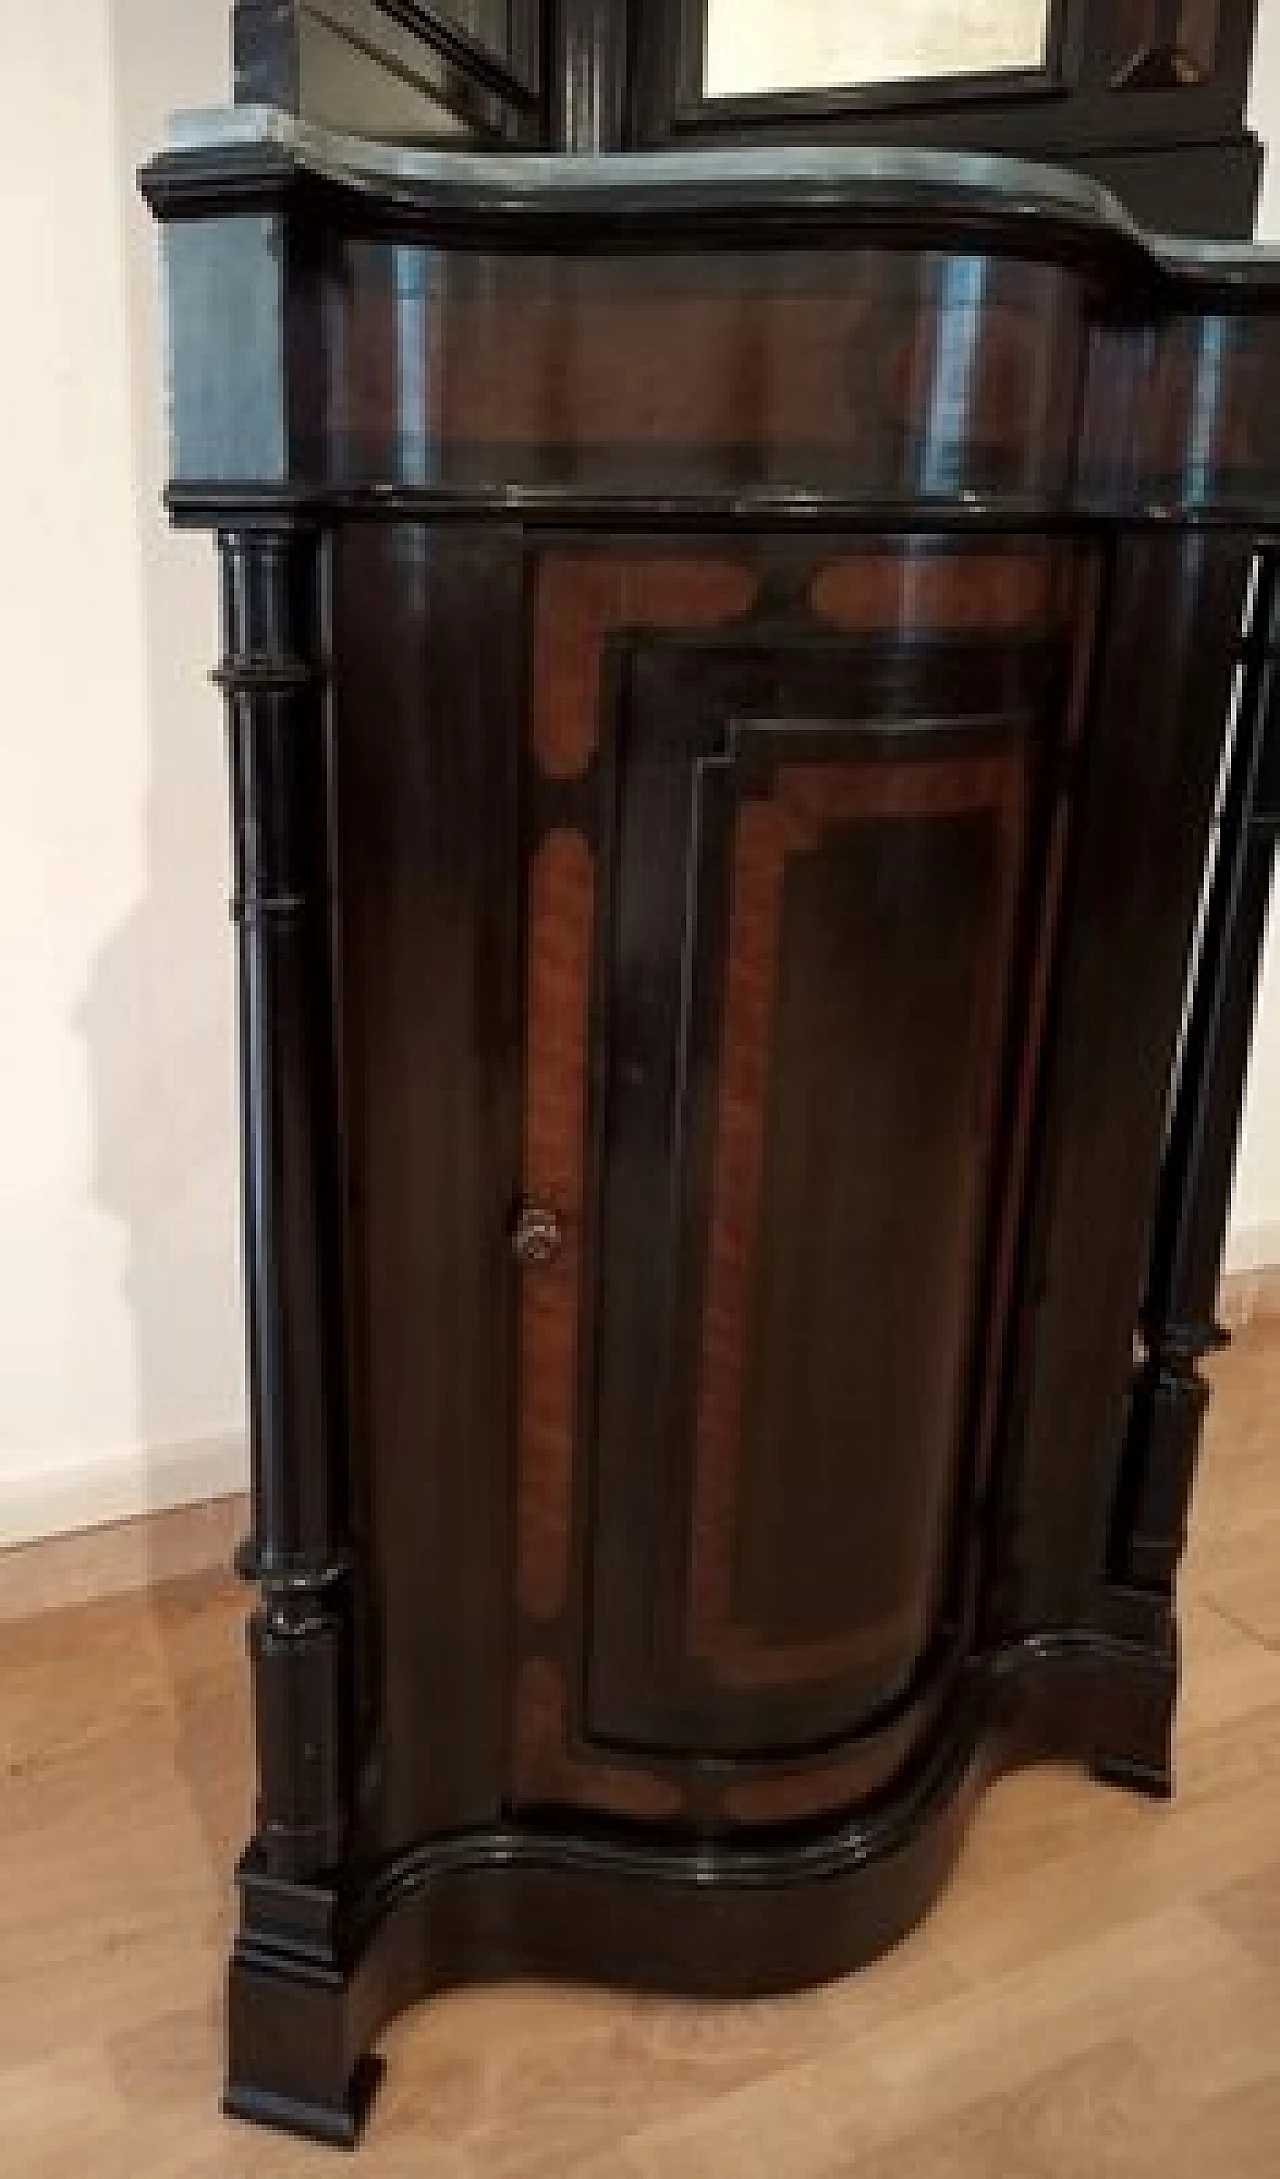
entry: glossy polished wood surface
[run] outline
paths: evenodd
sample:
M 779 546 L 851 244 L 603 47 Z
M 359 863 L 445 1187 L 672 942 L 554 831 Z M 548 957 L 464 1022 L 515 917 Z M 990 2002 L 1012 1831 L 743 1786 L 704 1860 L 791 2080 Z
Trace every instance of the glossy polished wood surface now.
M 505 1671 L 509 1515 L 507 1441 L 515 1364 L 508 1222 L 515 1195 L 522 1118 L 511 1054 L 519 1039 L 517 750 L 508 727 L 523 702 L 518 620 L 521 568 L 518 540 L 493 529 L 434 534 L 417 524 L 354 526 L 335 535 L 330 568 L 332 806 L 342 1154 L 348 1201 L 348 1351 L 354 1384 L 353 1438 L 367 1636 L 361 1643 L 360 1852 L 383 1857 L 431 1830 L 493 1820 L 500 1808 L 505 1726 L 494 1692 Z M 451 1755 L 444 1764 L 429 1719 L 443 1721 Z
M 777 514 L 927 506 L 1036 520 L 1068 515 L 1263 513 L 1280 493 L 1280 424 L 1264 390 L 1280 365 L 1280 270 L 1267 258 L 1145 240 L 1110 198 L 1041 169 L 947 162 L 922 152 L 785 167 L 743 153 L 681 160 L 543 163 L 388 154 L 276 120 L 269 134 L 177 147 L 149 169 L 146 188 L 165 221 L 174 342 L 175 509 L 213 516 L 233 482 L 355 506 L 393 489 L 415 506 L 485 505 L 548 515 L 584 507 L 729 515 L 746 500 Z
M 277 482 L 342 493 L 392 485 L 415 497 L 495 497 L 536 510 L 575 500 L 700 505 L 747 494 L 781 510 L 794 500 L 840 507 L 975 504 L 1020 515 L 1260 509 L 1280 493 L 1280 423 L 1265 390 L 1280 369 L 1280 315 L 1225 309 L 1126 324 L 1093 323 L 1086 285 L 1073 269 L 960 252 L 766 250 L 616 259 L 488 256 L 371 242 L 350 244 L 285 311 L 319 315 L 326 337 L 312 364 L 326 374 L 280 444 Z M 184 442 L 191 469 L 177 478 L 179 506 L 234 474 L 237 442 L 203 406 Z
M 445 257 L 396 245 L 353 246 L 336 272 L 343 332 L 333 351 L 341 374 L 326 390 L 324 440 L 298 450 L 303 468 L 348 485 L 379 475 L 467 488 L 500 478 L 515 486 L 596 491 L 698 484 L 781 491 L 809 482 L 885 500 L 961 492 L 1055 498 L 1065 493 L 1075 392 L 1082 375 L 1082 306 L 1077 281 L 1058 268 L 894 252 L 844 253 L 836 260 L 796 251 L 622 261 Z
M 174 511 L 223 537 L 236 830 L 242 851 L 246 1167 L 256 1458 L 252 1544 L 260 1797 L 229 1984 L 228 2107 L 244 2116 L 350 2141 L 368 2110 L 383 2023 L 423 1991 L 468 1976 L 540 1968 L 699 1991 L 775 1991 L 841 1971 L 892 1944 L 937 1897 L 980 1789 L 1002 1768 L 1046 1755 L 1166 1795 L 1179 1662 L 1174 1586 L 1204 1405 L 1212 1284 L 1274 826 L 1280 441 L 1261 389 L 1280 333 L 1280 267 L 1150 242 L 1070 179 L 925 160 L 541 164 L 383 151 L 244 120 L 157 163 L 146 184 L 165 221 L 173 319 Z

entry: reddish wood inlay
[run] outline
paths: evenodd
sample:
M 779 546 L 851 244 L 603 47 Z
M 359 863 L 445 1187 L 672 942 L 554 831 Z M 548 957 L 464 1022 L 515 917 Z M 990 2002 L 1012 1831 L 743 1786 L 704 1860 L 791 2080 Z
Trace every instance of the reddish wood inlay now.
M 711 446 L 753 442 L 764 430 L 785 441 L 853 442 L 859 422 L 849 386 L 847 355 L 865 343 L 867 302 L 862 298 L 756 296 L 749 303 L 704 296 L 631 299 L 614 291 L 607 299 L 524 297 L 515 304 L 452 303 L 445 314 L 440 395 L 442 437 L 459 442 L 538 444 L 550 435 L 578 446 L 629 444 Z M 897 306 L 898 322 L 910 324 L 915 299 Z
M 594 873 L 592 851 L 580 834 L 563 830 L 548 835 L 530 862 L 527 900 L 528 1006 L 524 1165 L 526 1197 L 556 1210 L 565 1226 L 564 1245 L 555 1261 L 529 1269 L 522 1278 L 520 1306 L 520 1434 L 518 1586 L 521 1608 L 535 1618 L 551 1618 L 562 1606 L 567 1580 L 578 1322 L 578 1261 L 584 1186 L 587 1025 L 593 919 Z
M 799 1767 L 778 1763 L 753 1775 L 738 1775 L 726 1785 L 723 1800 L 724 1815 L 738 1822 L 796 1821 L 862 1802 L 892 1779 L 918 1748 L 952 1681 L 951 1674 L 943 1671 L 927 1693 L 877 1731 L 860 1735 L 854 1745 L 833 1751 L 825 1760 L 807 1756 Z
M 577 560 L 551 556 L 543 561 L 538 572 L 532 693 L 531 746 L 543 773 L 556 778 L 575 777 L 587 768 L 598 742 L 600 650 L 604 633 L 622 623 L 626 564 L 603 557 Z
M 984 757 L 911 765 L 794 766 L 779 770 L 771 799 L 742 805 L 735 829 L 730 928 L 720 1054 L 718 1105 L 696 1423 L 689 1587 L 689 1647 L 731 1682 L 763 1686 L 842 1670 L 873 1654 L 905 1629 L 885 1624 L 854 1636 L 757 1649 L 750 1634 L 732 1624 L 732 1549 L 738 1501 L 743 1397 L 763 1174 L 769 1064 L 787 858 L 816 847 L 828 832 L 849 821 L 989 807 L 998 813 L 1005 839 L 1004 886 L 1013 887 L 1019 874 L 1024 820 L 1025 758 L 1013 747 Z M 991 1051 L 981 1129 L 991 1128 L 998 1085 L 999 1023 L 1004 980 L 994 963 L 983 1000 L 992 1016 L 984 1028 L 982 1048 Z
M 629 627 L 644 630 L 716 626 L 749 609 L 757 586 L 753 571 L 740 563 L 695 560 L 678 557 L 631 561 L 597 555 L 590 558 L 547 556 L 539 570 L 533 686 L 532 746 L 542 771 L 555 778 L 575 777 L 588 766 L 598 741 L 602 650 L 608 636 Z
M 565 1243 L 556 1262 L 531 1270 L 522 1280 L 518 1514 L 518 1586 L 521 1609 L 538 1620 L 552 1619 L 564 1606 L 568 1580 L 574 1428 L 581 1305 L 579 1259 L 584 1195 L 588 1010 L 594 911 L 593 859 L 581 834 L 559 830 L 544 841 L 530 863 L 527 898 L 527 1074 L 523 1170 L 525 1199 L 556 1209 L 565 1225 Z M 599 554 L 589 557 L 547 555 L 539 569 L 531 732 L 532 749 L 544 773 L 561 778 L 577 776 L 591 761 L 599 736 L 601 658 L 606 637 L 617 630 L 717 625 L 747 609 L 756 589 L 755 575 L 743 564 L 665 555 L 636 561 Z
M 515 1792 L 518 1801 L 576 1806 L 624 1816 L 660 1818 L 679 1816 L 684 1805 L 680 1785 L 643 1769 L 581 1759 L 571 1751 L 565 1678 L 559 1666 L 545 1659 L 529 1659 L 521 1668 L 516 1685 Z
M 933 634 L 980 630 L 988 634 L 1046 627 L 1057 618 L 1054 581 L 1060 560 L 1052 551 L 1019 549 L 1015 552 L 945 553 L 933 549 L 890 558 L 882 553 L 844 557 L 820 571 L 810 590 L 812 610 L 847 630 L 861 632 L 910 631 L 923 628 Z

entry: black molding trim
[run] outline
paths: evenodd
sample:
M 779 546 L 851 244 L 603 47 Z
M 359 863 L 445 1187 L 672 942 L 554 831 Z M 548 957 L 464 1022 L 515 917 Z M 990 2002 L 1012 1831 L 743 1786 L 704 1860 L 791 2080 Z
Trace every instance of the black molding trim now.
M 309 528 L 332 521 L 418 519 L 441 523 L 487 520 L 518 521 L 530 529 L 697 531 L 716 528 L 750 531 L 773 529 L 911 534 L 923 527 L 937 533 L 1075 536 L 1159 529 L 1277 532 L 1275 503 L 1201 508 L 1154 503 L 1118 510 L 1085 506 L 1052 509 L 1026 500 L 877 502 L 785 493 L 587 496 L 567 490 L 506 487 L 501 490 L 450 491 L 403 486 L 334 487 L 186 480 L 168 486 L 163 503 L 175 527 L 240 530 Z

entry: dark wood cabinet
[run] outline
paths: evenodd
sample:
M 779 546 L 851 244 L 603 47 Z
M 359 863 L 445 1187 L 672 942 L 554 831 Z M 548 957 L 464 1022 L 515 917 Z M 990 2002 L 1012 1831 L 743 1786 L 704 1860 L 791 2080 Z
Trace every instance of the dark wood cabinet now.
M 1206 1391 L 1203 1375 L 1277 814 L 1280 275 L 1266 258 L 1150 242 L 1070 178 L 893 153 L 538 163 L 365 147 L 243 112 L 201 127 L 146 171 L 168 259 L 175 518 L 216 532 L 222 556 L 240 990 L 253 1456 L 252 1635 L 260 1797 L 230 1978 L 228 2107 L 250 2117 L 350 2140 L 377 2076 L 368 2050 L 396 2008 L 451 1979 L 532 1970 L 728 1992 L 784 1988 L 867 1960 L 923 1914 L 957 1853 L 972 1797 L 1000 1766 L 1048 1755 L 1166 1793 L 1177 1679 L 1175 1584 Z

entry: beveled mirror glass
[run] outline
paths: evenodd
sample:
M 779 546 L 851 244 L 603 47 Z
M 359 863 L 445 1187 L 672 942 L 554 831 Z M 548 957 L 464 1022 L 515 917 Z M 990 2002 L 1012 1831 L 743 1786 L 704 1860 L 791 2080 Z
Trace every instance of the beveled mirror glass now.
M 704 91 L 708 98 L 762 95 L 778 92 L 865 88 L 925 78 L 957 77 L 1042 69 L 1047 61 L 1052 0 L 892 0 L 889 6 L 882 0 L 707 0 Z

